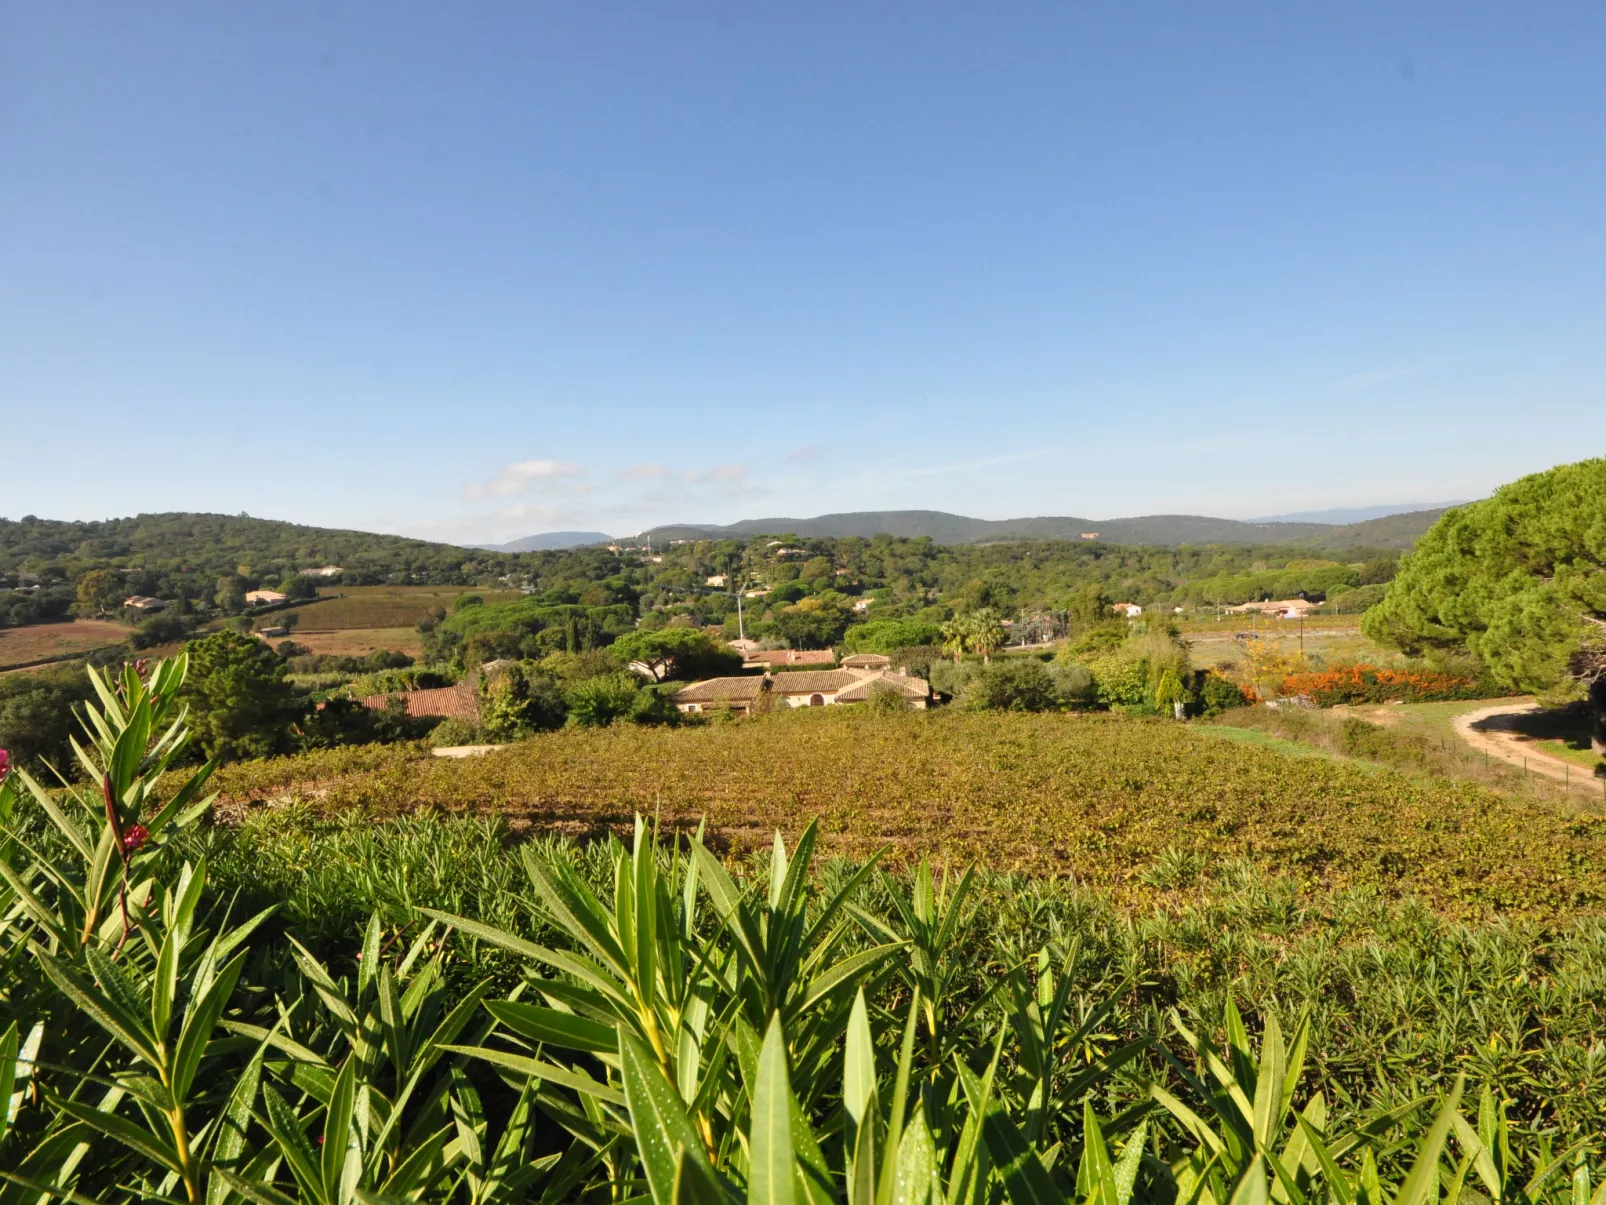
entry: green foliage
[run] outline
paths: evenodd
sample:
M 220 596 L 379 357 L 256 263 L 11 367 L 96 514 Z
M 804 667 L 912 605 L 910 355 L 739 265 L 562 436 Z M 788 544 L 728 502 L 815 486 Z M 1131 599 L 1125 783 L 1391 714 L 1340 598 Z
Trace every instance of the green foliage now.
M 645 666 L 648 673 L 655 681 L 696 679 L 735 673 L 741 670 L 742 658 L 700 629 L 668 627 L 660 630 L 631 632 L 617 638 L 609 649 L 617 664 L 627 667 L 634 663 Z
M 30 766 L 37 772 L 47 764 L 66 769 L 72 760 L 71 737 L 77 730 L 73 715 L 75 708 L 93 697 L 93 690 L 82 667 L 43 669 L 25 673 L 0 674 L 0 747 L 9 751 L 14 764 Z
M 75 591 L 79 614 L 85 616 L 101 616 L 120 607 L 125 596 L 124 585 L 120 575 L 106 569 L 94 569 L 84 574 L 76 583 Z
M 0 594 L 0 628 L 57 622 L 67 619 L 75 599 L 74 590 L 59 585 L 51 588 Z
M 1379 584 L 1365 584 L 1337 596 L 1327 609 L 1339 614 L 1362 614 L 1382 601 L 1386 592 L 1386 586 Z
M 1408 555 L 1382 602 L 1366 614 L 1363 629 L 1371 639 L 1408 651 L 1463 646 L 1481 660 L 1498 683 L 1513 690 L 1583 694 L 1586 681 L 1598 681 L 1606 666 L 1606 458 L 1565 465 L 1502 487 L 1489 499 L 1447 512 Z
M 225 868 L 241 835 L 193 830 L 209 765 L 171 798 L 154 788 L 188 741 L 178 703 L 183 661 L 97 680 L 85 776 L 106 786 L 57 799 L 21 774 L 0 782 L 0 959 L 0 1163 L 4 1200 L 323 1202 L 600 1199 L 626 1185 L 655 1204 L 894 1205 L 895 1201 L 1084 1205 L 1286 1202 L 1307 1205 L 1453 1205 L 1470 1176 L 1488 1201 L 1540 1205 L 1591 1201 L 1600 1173 L 1586 1126 L 1539 1135 L 1598 1078 L 1573 1057 L 1564 1094 L 1535 1083 L 1531 1059 L 1503 1065 L 1486 1056 L 1488 1013 L 1472 1017 L 1470 1069 L 1485 1077 L 1475 1122 L 1464 1115 L 1455 1049 L 1361 1068 L 1330 1060 L 1315 1036 L 1347 1031 L 1361 1012 L 1384 1023 L 1392 1046 L 1420 1040 L 1401 1012 L 1427 1003 L 1457 1025 L 1444 976 L 1487 971 L 1491 998 L 1519 991 L 1554 1011 L 1568 993 L 1588 1012 L 1593 988 L 1565 977 L 1543 996 L 1498 961 L 1512 935 L 1493 931 L 1486 946 L 1417 926 L 1417 936 L 1461 956 L 1404 958 L 1393 991 L 1358 991 L 1342 1024 L 1324 984 L 1296 965 L 1261 972 L 1306 985 L 1308 1003 L 1285 1040 L 1277 1009 L 1261 1008 L 1257 1041 L 1226 982 L 1203 988 L 1180 948 L 1259 952 L 1221 939 L 1222 921 L 1256 914 L 1276 946 L 1300 920 L 1286 895 L 1239 877 L 1237 914 L 1189 915 L 1121 933 L 1076 886 L 938 878 L 924 862 L 905 879 L 817 860 L 818 828 L 808 824 L 790 850 L 778 832 L 765 862 L 734 873 L 701 839 L 663 841 L 638 815 L 629 846 L 505 848 L 479 821 L 455 822 L 482 840 L 452 848 L 439 818 L 405 873 L 379 873 L 371 822 L 317 848 L 329 879 L 346 878 L 373 907 L 353 934 L 303 895 L 253 911 L 190 848 L 205 842 Z M 307 851 L 281 815 L 233 858 L 246 891 Z M 1110 956 L 1121 950 L 1176 956 L 1165 986 Z M 1393 974 L 1375 946 L 1345 963 L 1356 980 Z M 412 892 L 434 875 L 428 899 L 473 902 L 472 910 L 418 907 Z M 1367 904 L 1321 910 L 1324 936 Z M 1580 947 L 1545 959 L 1598 956 L 1599 935 L 1579 934 Z M 1178 987 L 1211 1007 L 1157 1008 Z M 321 925 L 324 951 L 285 927 Z M 29 806 L 27 853 L 15 822 L 20 801 Z M 1518 1036 L 1532 1033 L 1532 1014 L 1517 1010 Z M 1511 1114 L 1539 1098 L 1543 1115 Z
M 1028 657 L 1010 657 L 982 667 L 968 679 L 962 690 L 962 705 L 977 710 L 1043 711 L 1057 709 L 1064 701 L 1053 678 L 1041 660 Z
M 629 673 L 617 673 L 585 679 L 569 689 L 564 696 L 568 710 L 568 724 L 582 727 L 605 727 L 617 720 L 632 716 L 638 705 L 638 698 L 643 689 L 640 679 Z
M 903 648 L 937 644 L 941 638 L 940 626 L 911 619 L 874 619 L 848 628 L 843 639 L 843 645 L 848 653 L 862 652 L 889 655 Z
M 498 668 L 481 679 L 478 687 L 480 702 L 480 727 L 488 740 L 500 742 L 521 739 L 535 732 L 551 730 L 562 726 L 568 717 L 569 709 L 563 692 L 556 680 L 530 663 L 515 663 Z
M 853 616 L 850 605 L 844 596 L 832 593 L 806 598 L 795 604 L 771 613 L 775 633 L 791 647 L 801 649 L 820 649 L 833 647 L 841 641 Z
M 556 651 L 579 652 L 600 647 L 634 624 L 634 608 L 628 604 L 589 607 L 576 604 L 548 604 L 537 598 L 523 598 L 510 601 L 469 606 L 450 614 L 425 635 L 425 653 L 429 660 L 451 660 L 466 667 L 497 658 L 536 658 Z
M 190 633 L 190 625 L 177 615 L 159 614 L 143 620 L 130 637 L 129 642 L 134 649 L 140 650 L 183 640 Z
M 268 645 L 255 638 L 224 630 L 192 643 L 187 650 L 189 670 L 184 686 L 184 698 L 190 709 L 190 720 L 198 741 L 209 757 L 225 760 L 266 756 L 283 748 L 292 724 L 301 711 L 285 678 L 285 666 Z
M 1204 672 L 1198 691 L 1202 715 L 1208 719 L 1226 711 L 1245 706 L 1248 700 L 1237 684 L 1222 675 L 1212 672 Z

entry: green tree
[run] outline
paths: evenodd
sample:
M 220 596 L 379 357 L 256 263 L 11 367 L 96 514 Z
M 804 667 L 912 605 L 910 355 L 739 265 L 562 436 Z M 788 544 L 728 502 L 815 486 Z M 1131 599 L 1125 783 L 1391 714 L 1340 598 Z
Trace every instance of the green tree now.
M 15 763 L 36 769 L 46 763 L 68 773 L 74 764 L 70 738 L 86 739 L 74 713 L 77 707 L 95 696 L 89 679 L 82 666 L 0 675 L 0 749 L 8 750 Z
M 1606 459 L 1593 459 L 1535 474 L 1500 488 L 1491 498 L 1445 513 L 1407 556 L 1382 601 L 1364 616 L 1363 631 L 1372 639 L 1411 653 L 1464 648 L 1480 660 L 1497 683 L 1512 690 L 1538 693 L 1556 701 L 1587 698 L 1593 713 L 1592 746 L 1606 756 Z
M 94 569 L 81 576 L 76 585 L 76 598 L 80 615 L 102 616 L 119 606 L 125 596 L 123 580 L 119 574 L 107 569 Z
M 481 679 L 479 686 L 482 728 L 486 736 L 495 741 L 509 741 L 563 726 L 568 711 L 562 692 L 554 678 L 528 665 L 515 663 Z
M 284 593 L 287 599 L 297 601 L 310 601 L 317 598 L 317 580 L 305 574 L 292 574 L 283 579 L 278 587 L 279 592 Z
M 629 674 L 620 673 L 586 679 L 566 693 L 565 698 L 568 708 L 568 722 L 571 726 L 604 727 L 616 720 L 630 716 L 639 704 L 638 695 L 642 690 L 640 680 Z
M 865 652 L 889 655 L 899 648 L 937 643 L 941 638 L 941 631 L 938 625 L 924 623 L 913 619 L 876 619 L 848 628 L 843 640 L 844 646 L 849 652 Z
M 820 649 L 832 647 L 841 640 L 851 617 L 851 611 L 830 597 L 814 596 L 772 614 L 776 631 L 792 648 L 807 649 Z
M 968 615 L 959 615 L 941 625 L 942 649 L 945 653 L 951 655 L 955 664 L 959 663 L 969 644 L 970 623 Z
M 607 650 L 619 665 L 641 664 L 655 681 L 713 676 L 738 672 L 741 667 L 741 658 L 699 628 L 667 627 L 654 631 L 636 631 L 619 637 Z
M 190 706 L 189 723 L 207 754 L 229 760 L 267 756 L 282 749 L 299 711 L 286 678 L 284 664 L 264 641 L 224 629 L 189 645 L 189 671 L 181 695 Z
M 246 582 L 237 574 L 224 574 L 217 579 L 214 600 L 217 606 L 226 614 L 236 614 L 244 610 L 246 603 Z
M 966 684 L 963 691 L 964 707 L 980 710 L 987 709 L 1035 712 L 1056 709 L 1061 702 L 1055 684 L 1043 662 L 1031 657 L 1004 658 L 997 665 L 987 665 Z
M 992 607 L 983 607 L 967 614 L 967 638 L 970 649 L 982 655 L 984 664 L 990 664 L 991 654 L 1004 644 L 1006 634 L 1000 613 Z

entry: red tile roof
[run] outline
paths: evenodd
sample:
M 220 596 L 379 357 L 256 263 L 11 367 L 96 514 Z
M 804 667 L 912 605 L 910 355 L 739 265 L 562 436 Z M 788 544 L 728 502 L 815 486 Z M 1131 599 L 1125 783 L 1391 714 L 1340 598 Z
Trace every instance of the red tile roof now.
M 376 710 L 385 708 L 391 699 L 401 699 L 405 704 L 408 717 L 443 717 L 478 722 L 479 710 L 477 693 L 472 683 L 464 682 L 450 687 L 420 690 L 395 694 L 383 694 L 364 697 L 358 701 L 364 706 Z

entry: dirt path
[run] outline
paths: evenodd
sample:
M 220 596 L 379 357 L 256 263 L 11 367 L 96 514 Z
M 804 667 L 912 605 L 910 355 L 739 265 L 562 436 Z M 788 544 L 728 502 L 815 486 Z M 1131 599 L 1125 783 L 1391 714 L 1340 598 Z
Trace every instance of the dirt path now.
M 1592 794 L 1598 791 L 1597 781 L 1587 769 L 1550 756 L 1526 741 L 1516 729 L 1517 718 L 1544 710 L 1536 703 L 1520 703 L 1483 708 L 1457 716 L 1451 721 L 1456 732 L 1472 749 L 1558 781 L 1567 782 Z

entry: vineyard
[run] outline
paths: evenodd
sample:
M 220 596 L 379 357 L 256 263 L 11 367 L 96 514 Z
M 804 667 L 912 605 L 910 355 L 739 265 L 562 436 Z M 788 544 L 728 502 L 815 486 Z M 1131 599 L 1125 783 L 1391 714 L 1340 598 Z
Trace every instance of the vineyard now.
M 1144 873 L 1169 851 L 1206 859 L 1231 856 L 1313 887 L 1368 886 L 1392 896 L 1417 896 L 1446 916 L 1553 915 L 1595 908 L 1606 896 L 1606 822 L 1472 785 L 1221 741 L 1170 722 L 1101 715 L 937 714 L 876 715 L 824 708 L 692 729 L 613 728 L 549 733 L 478 759 L 447 761 L 401 746 L 344 749 L 228 767 L 217 776 L 227 814 L 301 804 L 330 817 L 352 812 L 376 818 L 419 809 L 498 814 L 517 832 L 552 831 L 576 835 L 626 830 L 637 811 L 686 830 L 703 820 L 720 848 L 739 850 L 767 844 L 774 829 L 795 833 L 817 816 L 829 851 L 859 858 L 888 843 L 899 865 L 926 856 L 982 860 L 995 869 L 1068 876 L 1138 904 L 1154 898 Z
M 1594 916 L 1461 925 L 1363 884 L 1325 884 L 1236 857 L 1169 845 L 1131 877 L 1152 895 L 1142 903 L 1072 879 L 822 857 L 815 824 L 751 857 L 726 857 L 700 833 L 674 837 L 635 816 L 622 841 L 582 844 L 544 836 L 511 849 L 504 817 L 319 813 L 305 802 L 242 810 L 234 823 L 208 823 L 211 768 L 180 769 L 188 735 L 175 701 L 186 670 L 181 660 L 99 679 L 82 757 L 86 783 L 52 793 L 19 770 L 0 783 L 0 1201 L 431 1202 L 603 1201 L 706 1205 L 1178 1205 L 1425 1205 L 1462 1199 L 1540 1205 L 1600 1205 L 1606 1081 L 1598 1007 L 1606 934 Z M 1157 724 L 1060 729 L 1037 751 L 1019 728 L 929 730 L 931 741 L 971 736 L 1017 785 L 1037 773 L 1046 792 L 1066 784 L 1044 767 L 1080 747 L 1065 734 L 1151 733 L 1149 750 L 1221 770 L 1220 745 Z M 782 734 L 800 756 L 820 756 L 822 732 L 861 755 L 921 740 L 915 727 L 852 727 L 812 718 L 799 727 L 744 725 L 673 735 Z M 1505 843 L 1514 833 L 1461 830 L 1468 843 Z

